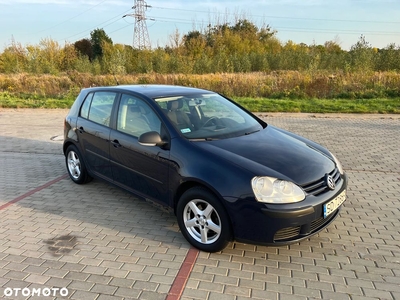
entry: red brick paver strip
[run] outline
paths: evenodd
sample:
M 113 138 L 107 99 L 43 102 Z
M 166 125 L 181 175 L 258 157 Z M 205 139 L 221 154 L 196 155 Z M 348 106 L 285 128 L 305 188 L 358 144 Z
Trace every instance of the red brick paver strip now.
M 45 189 L 50 186 L 68 177 L 67 173 L 63 175 L 38 187 L 14 199 L 0 206 L 0 210 L 6 209 L 7 207 L 20 201 L 40 191 Z

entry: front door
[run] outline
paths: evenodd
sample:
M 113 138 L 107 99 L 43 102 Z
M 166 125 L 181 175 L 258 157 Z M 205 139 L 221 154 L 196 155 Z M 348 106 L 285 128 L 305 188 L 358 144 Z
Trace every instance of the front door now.
M 138 137 L 145 132 L 154 131 L 161 133 L 162 124 L 159 118 L 149 105 L 142 100 L 130 95 L 123 94 L 121 98 L 118 113 L 116 130 L 111 130 L 110 141 L 111 141 L 110 156 L 113 178 L 115 183 L 144 197 L 159 201 L 164 205 L 169 205 L 168 200 L 168 179 L 169 157 L 169 150 L 165 150 L 158 147 L 149 147 L 140 145 L 138 141 Z

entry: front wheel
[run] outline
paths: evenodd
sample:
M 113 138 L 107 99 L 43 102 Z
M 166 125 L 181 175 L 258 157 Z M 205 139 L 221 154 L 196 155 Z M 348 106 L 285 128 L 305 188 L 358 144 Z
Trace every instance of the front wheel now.
M 67 149 L 65 154 L 66 160 L 66 164 L 68 172 L 69 175 L 72 180 L 73 181 L 78 184 L 82 184 L 90 181 L 92 178 L 88 173 L 85 166 L 83 159 L 78 149 L 74 145 L 70 145 Z
M 224 249 L 232 237 L 230 221 L 224 208 L 218 199 L 210 192 L 204 188 L 196 187 L 185 192 L 181 197 L 177 206 L 177 216 L 178 224 L 182 233 L 189 243 L 200 250 L 208 252 L 216 252 Z

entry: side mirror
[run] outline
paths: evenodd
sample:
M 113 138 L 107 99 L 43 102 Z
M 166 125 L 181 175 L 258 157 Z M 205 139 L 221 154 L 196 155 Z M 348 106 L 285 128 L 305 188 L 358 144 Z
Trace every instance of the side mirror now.
M 143 145 L 144 146 L 148 146 L 155 147 L 153 146 L 163 147 L 168 143 L 164 141 L 163 141 L 159 133 L 154 131 L 150 131 L 152 132 L 146 132 L 139 136 L 138 140 L 139 144 Z

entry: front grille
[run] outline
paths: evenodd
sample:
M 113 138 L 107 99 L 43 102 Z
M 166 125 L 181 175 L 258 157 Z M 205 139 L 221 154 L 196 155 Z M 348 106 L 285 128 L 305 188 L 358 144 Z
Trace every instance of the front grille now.
M 275 241 L 279 241 L 291 239 L 297 237 L 300 233 L 300 226 L 295 226 L 297 227 L 290 227 L 284 228 L 280 230 L 275 233 L 274 238 Z
M 281 241 L 286 241 L 295 240 L 302 237 L 305 237 L 321 229 L 335 217 L 338 213 L 338 211 L 329 216 L 329 217 L 325 219 L 321 217 L 311 222 L 311 224 L 305 224 L 301 226 L 288 227 L 281 229 L 275 233 L 274 238 L 275 242 Z
M 313 182 L 306 184 L 302 186 L 303 190 L 308 194 L 313 195 L 315 196 L 323 193 L 329 190 L 329 188 L 326 181 L 326 176 L 323 177 Z M 337 168 L 336 168 L 330 172 L 329 175 L 333 177 L 334 180 L 336 185 L 338 185 L 342 179 L 341 178 L 340 174 Z

